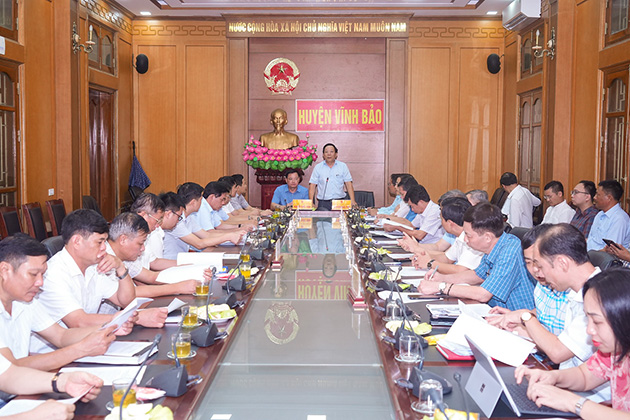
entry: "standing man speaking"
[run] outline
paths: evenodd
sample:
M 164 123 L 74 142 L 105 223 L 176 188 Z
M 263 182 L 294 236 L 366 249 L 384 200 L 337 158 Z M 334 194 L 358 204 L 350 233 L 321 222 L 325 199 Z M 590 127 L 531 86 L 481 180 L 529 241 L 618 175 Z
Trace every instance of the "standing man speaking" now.
M 327 143 L 323 148 L 323 155 L 324 161 L 315 166 L 309 182 L 309 199 L 314 202 L 316 196 L 318 203 L 317 210 L 332 210 L 332 200 L 345 199 L 346 195 L 343 188 L 345 184 L 352 206 L 356 205 L 351 175 L 346 164 L 336 160 L 338 155 L 338 149 L 333 143 Z

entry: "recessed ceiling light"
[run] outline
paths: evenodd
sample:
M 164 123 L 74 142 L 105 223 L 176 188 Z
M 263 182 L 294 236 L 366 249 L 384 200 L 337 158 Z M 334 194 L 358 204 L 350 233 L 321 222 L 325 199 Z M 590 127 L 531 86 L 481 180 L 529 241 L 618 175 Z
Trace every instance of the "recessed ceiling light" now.
M 141 10 L 140 15 L 145 16 L 151 16 L 151 12 L 147 11 L 142 11 Z
M 497 15 L 498 13 L 498 11 L 489 11 L 485 14 L 490 15 Z

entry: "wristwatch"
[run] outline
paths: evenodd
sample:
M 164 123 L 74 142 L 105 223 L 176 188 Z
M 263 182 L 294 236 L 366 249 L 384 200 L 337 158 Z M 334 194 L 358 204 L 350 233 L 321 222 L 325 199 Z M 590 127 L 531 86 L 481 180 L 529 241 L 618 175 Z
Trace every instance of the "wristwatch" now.
M 588 401 L 588 398 L 586 397 L 582 397 L 575 405 L 575 413 L 577 416 L 581 416 L 581 412 L 586 401 Z
M 440 282 L 438 286 L 438 289 L 440 294 L 444 294 L 445 290 L 447 286 L 447 283 L 445 282 Z
M 434 261 L 435 261 L 435 259 L 431 259 L 427 264 L 427 269 L 431 269 Z
M 527 311 L 521 314 L 521 322 L 523 326 L 524 326 L 526 322 L 532 319 L 533 315 L 531 312 Z

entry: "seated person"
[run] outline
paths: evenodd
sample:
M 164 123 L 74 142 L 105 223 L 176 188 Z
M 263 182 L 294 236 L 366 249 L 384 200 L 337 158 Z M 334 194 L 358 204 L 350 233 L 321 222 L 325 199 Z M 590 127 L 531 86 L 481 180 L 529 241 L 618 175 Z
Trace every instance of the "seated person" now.
M 581 180 L 574 188 L 571 192 L 572 203 L 576 208 L 575 213 L 570 223 L 570 224 L 574 226 L 587 238 L 588 238 L 594 219 L 599 211 L 593 204 L 593 200 L 596 193 L 596 185 L 591 181 Z
M 539 234 L 534 246 L 534 263 L 540 271 L 551 288 L 560 293 L 567 292 L 564 313 L 564 327 L 560 334 L 551 333 L 536 317 L 536 313 L 523 310 L 507 313 L 501 317 L 489 318 L 487 322 L 511 330 L 516 330 L 520 336 L 529 337 L 536 345 L 538 349 L 546 354 L 553 363 L 560 364 L 561 369 L 578 366 L 587 360 L 594 352 L 593 344 L 586 331 L 587 320 L 582 301 L 582 289 L 587 280 L 601 271 L 590 263 L 583 235 L 574 227 L 566 223 L 560 223 L 545 229 Z
M 623 193 L 623 188 L 619 182 L 615 180 L 607 180 L 599 182 L 594 200 L 596 208 L 601 210 L 595 217 L 587 241 L 587 246 L 588 250 L 603 250 L 606 245 L 603 239 L 608 239 L 626 248 L 630 248 L 630 218 L 626 212 L 622 209 L 620 203 Z
M 160 198 L 154 194 L 150 193 L 142 193 L 134 202 L 131 207 L 130 211 L 139 215 L 147 222 L 150 232 L 145 242 L 145 248 L 138 260 L 144 269 L 156 271 L 160 271 L 176 265 L 176 261 L 163 258 L 163 243 L 164 233 L 162 226 L 164 219 L 164 204 Z
M 49 316 L 45 309 L 35 297 L 42 285 L 48 254 L 46 247 L 32 237 L 22 234 L 18 234 L 0 241 L 0 292 L 2 296 L 0 310 L 0 340 L 9 346 L 0 350 L 0 354 L 10 362 L 16 365 L 45 370 L 57 369 L 82 357 L 100 355 L 104 354 L 115 337 L 112 327 L 101 330 L 97 327 L 77 328 L 65 329 Z M 57 350 L 48 353 L 29 355 L 29 347 L 32 333 L 36 334 L 55 346 Z M 132 329 L 130 324 L 126 331 L 118 331 L 128 333 Z
M 475 300 L 479 302 L 486 302 L 491 306 L 501 306 L 513 310 L 534 308 L 533 292 L 534 286 L 527 273 L 519 240 L 516 236 L 504 232 L 503 215 L 498 207 L 488 203 L 482 203 L 468 209 L 464 215 L 464 229 L 466 241 L 471 248 L 484 253 L 479 266 L 474 270 L 468 270 L 458 273 L 446 275 L 434 272 L 433 277 L 429 275 L 420 283 L 419 289 L 422 293 L 429 294 L 439 293 L 455 297 Z
M 487 202 L 489 201 L 488 197 L 488 193 L 484 190 L 479 189 L 476 189 L 466 192 L 466 196 L 469 201 L 472 205 L 475 205 L 481 203 Z
M 51 392 L 66 393 L 73 397 L 77 397 L 84 394 L 82 401 L 87 402 L 93 400 L 98 396 L 103 385 L 103 380 L 96 376 L 86 372 L 54 373 L 14 365 L 9 361 L 0 355 L 0 390 L 6 393 L 18 395 L 42 394 Z M 50 399 L 31 410 L 10 416 L 10 420 L 57 419 L 70 419 L 74 417 L 75 406 Z M 0 347 L 4 346 L 0 342 Z
M 405 219 L 392 216 L 387 218 L 400 223 L 406 227 L 383 224 L 384 230 L 389 231 L 400 230 L 422 243 L 434 243 L 439 241 L 442 237 L 444 233 L 442 229 L 439 206 L 431 200 L 429 194 L 423 186 L 418 184 L 410 189 L 406 194 L 404 198 L 405 202 L 408 203 L 411 209 L 416 215 L 411 222 Z
M 630 389 L 627 385 L 627 379 L 630 374 L 630 362 L 628 358 L 630 347 L 628 340 L 630 336 L 630 325 L 627 321 L 630 317 L 630 290 L 627 285 L 630 281 L 630 271 L 622 268 L 611 268 L 588 280 L 583 288 L 583 305 L 588 321 L 586 330 L 597 350 L 586 362 L 576 367 L 558 370 L 541 370 L 520 366 L 515 372 L 517 383 L 521 383 L 523 378 L 527 378 L 529 382 L 527 396 L 539 406 L 543 405 L 575 414 L 584 420 L 619 419 L 630 419 Z M 608 383 L 610 384 L 612 395 L 612 408 L 595 402 L 572 392 L 580 392 L 592 390 Z
M 229 193 L 226 202 L 221 209 L 228 217 L 225 221 L 230 224 L 234 224 L 255 225 L 256 215 L 251 214 L 251 212 L 247 212 L 243 210 L 237 210 L 231 205 L 231 200 L 236 194 L 238 187 L 235 180 L 232 176 L 224 176 L 217 180 L 229 186 Z
M 232 218 L 223 210 L 223 206 L 229 201 L 229 194 L 230 190 L 229 186 L 224 183 L 218 181 L 214 181 L 208 183 L 203 190 L 203 199 L 197 215 L 197 221 L 202 229 L 206 230 L 219 229 L 219 230 L 246 231 L 255 229 L 256 219 L 249 216 L 239 219 Z
M 453 235 L 456 237 L 455 243 L 444 252 L 423 250 L 416 252 L 413 258 L 413 265 L 417 268 L 431 268 L 435 266 L 436 270 L 440 273 L 449 274 L 467 270 L 474 270 L 480 263 L 483 253 L 472 249 L 466 244 L 463 223 L 464 214 L 471 206 L 467 199 L 456 197 L 444 199 L 441 203 L 441 223 L 444 231 Z
M 408 203 L 403 200 L 408 190 L 419 184 L 412 175 L 406 174 L 402 174 L 398 179 L 396 186 L 397 194 L 400 195 L 403 199 L 399 205 L 395 210 L 393 216 L 400 218 L 403 218 L 409 221 L 413 220 L 416 215 L 410 208 Z M 382 218 L 387 218 L 391 217 L 390 215 L 382 214 L 377 214 L 377 217 Z
M 111 305 L 122 308 L 126 307 L 136 297 L 134 284 L 124 263 L 118 258 L 106 253 L 106 242 L 108 234 L 108 222 L 94 210 L 80 209 L 67 214 L 62 224 L 61 231 L 64 242 L 64 248 L 53 256 L 48 262 L 48 268 L 44 276 L 43 290 L 38 299 L 55 321 L 59 321 L 71 328 L 91 326 L 101 326 L 114 318 L 116 310 Z M 140 311 L 133 320 L 146 327 L 162 327 L 167 316 L 166 308 L 151 308 Z
M 396 186 L 398 178 L 403 174 L 394 173 L 390 175 L 390 179 L 387 186 L 389 195 L 395 198 L 391 205 L 385 207 L 377 208 L 379 209 L 373 208 L 369 209 L 369 214 L 373 216 L 380 214 L 390 215 L 393 214 L 402 201 L 402 196 L 398 194 Z
M 121 259 L 129 271 L 129 275 L 136 281 L 136 295 L 140 297 L 152 297 L 180 294 L 191 294 L 195 292 L 196 281 L 191 279 L 169 284 L 159 283 L 157 279 L 159 272 L 143 268 L 139 259 L 144 250 L 144 244 L 149 232 L 149 227 L 146 221 L 136 213 L 126 212 L 115 217 L 110 225 L 107 246 L 107 252 Z
M 544 198 L 549 205 L 545 213 L 542 223 L 546 224 L 569 223 L 572 219 L 575 213 L 575 210 L 569 206 L 564 198 L 564 188 L 561 182 L 557 181 L 551 181 L 545 185 L 543 193 L 544 193 Z
M 176 223 L 169 229 L 164 225 L 165 234 L 164 243 L 164 257 L 170 259 L 177 259 L 177 254 L 181 252 L 187 252 L 192 248 L 200 250 L 218 245 L 226 241 L 238 244 L 243 234 L 243 230 L 221 231 L 213 230 L 207 231 L 200 227 L 195 216 L 203 200 L 201 195 L 202 187 L 194 183 L 185 183 L 178 190 L 179 194 L 167 193 L 160 196 L 165 205 L 165 222 L 170 223 L 175 217 Z
M 242 210 L 254 216 L 267 216 L 271 214 L 271 210 L 263 210 L 254 207 L 250 205 L 244 197 L 244 195 L 247 191 L 247 183 L 242 174 L 233 174 L 232 177 L 236 183 L 237 187 L 236 190 L 236 194 L 229 200 L 233 208 L 237 210 Z
M 290 206 L 294 200 L 309 200 L 308 189 L 300 184 L 302 182 L 303 178 L 297 169 L 287 169 L 284 174 L 286 184 L 277 187 L 272 198 L 271 205 L 271 210 L 284 209 L 287 205 Z
M 501 210 L 507 217 L 507 223 L 513 227 L 520 227 L 533 228 L 533 213 L 534 209 L 541 204 L 540 199 L 532 194 L 529 190 L 519 184 L 516 175 L 510 172 L 505 172 L 500 179 L 500 183 L 502 187 L 508 195 Z

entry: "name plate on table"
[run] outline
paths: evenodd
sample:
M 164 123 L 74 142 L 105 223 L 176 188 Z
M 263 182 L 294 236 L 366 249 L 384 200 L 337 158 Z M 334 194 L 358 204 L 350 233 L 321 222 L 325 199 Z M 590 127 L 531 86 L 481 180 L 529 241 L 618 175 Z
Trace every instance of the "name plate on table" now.
M 293 209 L 310 210 L 314 209 L 313 208 L 313 204 L 311 200 L 305 199 L 301 199 L 303 200 L 293 200 L 292 205 Z
M 312 218 L 300 218 L 298 224 L 298 228 L 301 229 L 311 229 L 312 227 Z
M 332 210 L 350 210 L 351 208 L 351 201 L 349 200 L 332 200 Z

